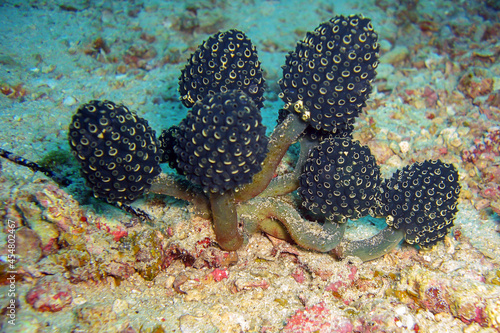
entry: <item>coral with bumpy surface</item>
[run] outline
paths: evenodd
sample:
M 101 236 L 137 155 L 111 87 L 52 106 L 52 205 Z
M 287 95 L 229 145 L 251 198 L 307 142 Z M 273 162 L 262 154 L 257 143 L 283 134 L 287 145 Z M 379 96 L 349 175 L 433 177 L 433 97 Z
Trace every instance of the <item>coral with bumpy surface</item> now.
M 303 200 L 302 205 L 316 217 L 329 219 L 341 223 L 347 222 L 347 218 L 356 219 L 365 216 L 374 209 L 377 203 L 376 198 L 379 192 L 381 177 L 379 168 L 368 147 L 362 146 L 356 141 L 352 141 L 348 139 L 331 138 L 322 142 L 312 150 L 300 178 L 300 187 L 298 191 Z
M 178 157 L 179 166 L 190 181 L 202 186 L 206 192 L 224 192 L 251 181 L 253 175 L 261 169 L 261 163 L 266 156 L 268 139 L 265 135 L 265 130 L 259 110 L 251 98 L 241 91 L 232 91 L 228 93 L 219 93 L 205 97 L 201 102 L 196 103 L 185 119 L 181 122 L 174 151 Z
M 418 244 L 424 247 L 432 246 L 444 238 L 452 226 L 457 210 L 457 202 L 461 187 L 458 181 L 458 172 L 454 166 L 440 161 L 425 160 L 427 161 L 412 164 L 395 173 L 383 186 L 384 193 L 381 198 L 382 207 L 379 212 L 382 216 L 387 216 L 387 224 L 396 229 L 403 229 L 405 233 L 405 241 L 411 244 Z
M 191 56 L 181 74 L 179 81 L 179 91 L 181 95 L 181 100 L 186 107 L 191 107 L 198 101 L 203 100 L 206 96 L 238 89 L 242 91 L 252 98 L 258 108 L 263 107 L 264 80 L 262 71 L 256 50 L 252 43 L 243 32 L 234 29 L 218 33 L 206 40 Z
M 371 91 L 371 82 L 376 74 L 375 70 L 378 64 L 378 37 L 373 28 L 370 20 L 357 15 L 345 16 L 337 16 L 317 27 L 313 32 L 309 32 L 303 41 L 299 41 L 295 50 L 287 55 L 286 64 L 283 68 L 283 77 L 279 82 L 282 92 L 280 96 L 286 104 L 285 108 L 292 112 L 298 112 L 304 120 L 316 129 L 322 129 L 332 132 L 342 131 L 349 127 L 360 112 Z
M 92 101 L 80 107 L 72 119 L 69 130 L 69 141 L 73 154 L 81 165 L 81 173 L 96 197 L 103 199 L 111 203 L 118 202 L 128 204 L 147 191 L 155 178 L 161 171 L 159 164 L 160 154 L 157 146 L 154 132 L 145 120 L 132 113 L 124 106 L 108 101 Z

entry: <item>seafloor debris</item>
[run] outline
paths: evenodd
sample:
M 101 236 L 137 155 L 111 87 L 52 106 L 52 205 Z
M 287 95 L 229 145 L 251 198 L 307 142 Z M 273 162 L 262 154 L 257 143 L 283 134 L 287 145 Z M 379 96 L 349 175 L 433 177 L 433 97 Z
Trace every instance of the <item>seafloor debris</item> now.
M 110 53 L 111 51 L 110 47 L 108 45 L 105 40 L 101 37 L 98 37 L 90 43 L 83 51 L 83 53 L 94 58 L 99 59 L 105 55 Z
M 467 162 L 475 162 L 481 159 L 494 159 L 500 155 L 500 127 L 495 126 L 488 129 L 488 132 L 484 134 L 483 138 L 477 140 L 471 148 L 465 149 L 462 153 L 462 159 Z
M 58 276 L 45 276 L 39 279 L 38 279 L 34 287 L 27 292 L 26 296 L 26 300 L 35 310 L 43 312 L 47 311 L 50 312 L 56 312 L 60 311 L 65 307 L 71 304 L 72 300 L 71 290 L 69 284 L 66 280 Z
M 494 82 L 492 78 L 477 77 L 472 73 L 468 73 L 464 74 L 460 80 L 457 88 L 462 92 L 468 97 L 472 98 L 473 100 L 478 97 L 486 95 L 492 92 L 493 88 L 493 84 Z
M 469 171 L 469 175 L 476 181 L 470 186 L 477 191 L 478 198 L 476 201 L 476 208 L 481 209 L 489 207 L 496 213 L 500 213 L 500 174 L 498 166 L 498 158 L 500 155 L 500 129 L 497 125 L 489 128 L 487 132 L 480 138 L 475 139 L 474 144 L 469 148 L 462 151 L 462 160 L 467 163 L 466 167 Z
M 315 332 L 319 332 L 323 333 L 332 332 L 346 333 L 353 332 L 353 324 L 339 311 L 326 306 L 322 301 L 321 303 L 306 308 L 302 310 L 298 310 L 293 316 L 289 318 L 286 325 L 281 332 L 293 333 L 306 332 L 310 333 Z
M 399 290 L 406 291 L 409 296 L 406 300 L 435 314 L 444 313 L 448 313 L 468 324 L 475 322 L 484 327 L 491 327 L 500 328 L 500 324 L 498 316 L 500 312 L 500 287 L 493 285 L 484 283 L 480 280 L 471 279 L 467 277 L 461 278 L 455 278 L 452 282 L 448 280 L 443 272 L 435 272 L 418 265 L 415 265 L 408 270 L 403 272 L 401 280 L 398 285 Z
M 20 99 L 26 96 L 27 92 L 26 88 L 25 88 L 23 83 L 20 83 L 16 85 L 10 85 L 5 83 L 1 83 L 3 84 L 0 84 L 0 91 L 1 93 L 9 98 L 14 99 Z
M 128 48 L 122 58 L 124 63 L 130 68 L 137 68 L 145 70 L 150 70 L 154 68 L 155 64 L 150 61 L 157 56 L 157 52 L 155 48 L 150 45 L 140 45 L 133 45 Z

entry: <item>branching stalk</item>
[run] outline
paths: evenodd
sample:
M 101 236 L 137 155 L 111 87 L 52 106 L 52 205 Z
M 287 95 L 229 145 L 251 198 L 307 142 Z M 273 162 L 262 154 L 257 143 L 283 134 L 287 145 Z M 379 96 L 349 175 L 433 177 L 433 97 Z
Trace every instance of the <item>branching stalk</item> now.
M 188 181 L 179 176 L 170 174 L 160 174 L 154 181 L 150 189 L 151 193 L 166 195 L 174 197 L 178 199 L 187 201 L 193 204 L 202 218 L 210 218 L 211 212 L 209 199 L 204 195 L 202 191 L 194 186 Z
M 352 241 L 345 239 L 342 242 L 335 250 L 337 254 L 340 258 L 344 258 L 348 256 L 355 256 L 360 258 L 361 260 L 366 261 L 372 260 L 382 256 L 393 250 L 400 242 L 403 238 L 405 233 L 402 229 L 395 229 L 391 227 L 386 227 L 374 236 L 363 240 Z
M 252 182 L 241 187 L 235 194 L 235 198 L 236 202 L 243 202 L 255 197 L 265 190 L 268 185 L 271 181 L 275 173 L 276 169 L 289 147 L 297 139 L 307 126 L 307 123 L 301 120 L 298 115 L 294 113 L 290 113 L 284 121 L 276 127 L 271 135 L 270 135 L 268 147 L 269 150 L 262 164 L 262 170 L 253 176 Z
M 345 229 L 345 224 L 339 224 L 328 221 L 322 224 L 316 222 L 312 222 L 302 218 L 292 205 L 278 198 L 257 198 L 240 205 L 238 208 L 239 214 L 244 224 L 246 230 L 250 233 L 260 230 L 271 234 L 278 237 L 284 232 L 276 226 L 275 221 L 279 221 L 284 227 L 292 239 L 300 246 L 306 249 L 322 252 L 327 252 L 333 249 L 339 244 L 343 237 Z
M 296 164 L 293 172 L 276 177 L 272 179 L 268 186 L 263 192 L 259 194 L 259 197 L 263 197 L 280 196 L 285 195 L 294 191 L 299 187 L 299 180 L 302 170 L 312 148 L 317 145 L 317 141 L 313 141 L 306 137 L 301 137 L 299 143 L 300 141 L 300 154 Z
M 237 250 L 243 243 L 244 238 L 242 234 L 238 229 L 238 217 L 235 202 L 234 204 L 233 192 L 230 191 L 223 194 L 213 193 L 210 196 L 210 200 L 212 211 L 214 229 L 219 246 L 224 250 L 231 251 Z

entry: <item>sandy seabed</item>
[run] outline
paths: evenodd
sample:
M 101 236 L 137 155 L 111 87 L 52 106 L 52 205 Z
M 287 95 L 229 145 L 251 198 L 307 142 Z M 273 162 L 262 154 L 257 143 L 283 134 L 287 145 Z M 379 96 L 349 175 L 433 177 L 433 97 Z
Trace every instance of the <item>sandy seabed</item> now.
M 500 174 L 499 170 L 500 124 L 500 7 L 496 1 L 353 1 L 350 5 L 339 1 L 59 1 L 3 1 L 0 5 L 0 147 L 34 161 L 43 161 L 74 180 L 68 188 L 60 188 L 45 176 L 1 159 L 0 190 L 3 227 L 0 237 L 0 328 L 2 332 L 491 332 L 500 331 Z M 252 235 L 245 246 L 231 255 L 217 248 L 210 221 L 196 216 L 193 206 L 171 198 L 151 194 L 133 204 L 153 216 L 152 223 L 141 224 L 134 217 L 94 199 L 78 174 L 67 140 L 68 126 L 79 105 L 98 98 L 122 103 L 148 120 L 156 133 L 180 122 L 188 112 L 179 100 L 177 86 L 181 68 L 198 45 L 214 33 L 234 28 L 244 31 L 257 48 L 268 86 L 262 116 L 270 134 L 283 103 L 278 97 L 281 69 L 286 55 L 305 34 L 333 16 L 359 14 L 371 18 L 379 37 L 381 56 L 373 93 L 363 114 L 357 119 L 354 138 L 369 146 L 385 176 L 416 161 L 439 158 L 458 167 L 462 188 L 455 225 L 444 241 L 426 251 L 405 244 L 379 259 L 363 263 L 354 257 L 340 260 L 329 254 L 311 252 L 262 234 Z M 375 220 L 350 221 L 346 236 L 351 239 L 367 238 L 382 226 Z M 10 279 L 8 234 L 17 229 L 15 279 Z M 278 171 L 286 173 L 293 158 L 291 153 Z M 464 158 L 464 151 L 473 152 L 475 159 Z

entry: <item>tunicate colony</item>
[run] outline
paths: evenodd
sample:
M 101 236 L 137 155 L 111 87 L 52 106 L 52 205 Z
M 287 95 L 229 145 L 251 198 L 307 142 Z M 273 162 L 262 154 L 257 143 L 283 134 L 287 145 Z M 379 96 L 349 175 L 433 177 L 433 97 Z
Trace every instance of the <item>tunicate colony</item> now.
M 358 255 L 364 260 L 372 259 L 392 249 L 403 237 L 409 243 L 428 247 L 443 239 L 454 223 L 460 187 L 456 167 L 441 161 L 417 162 L 398 171 L 389 179 L 383 179 L 376 161 L 369 148 L 352 139 L 353 124 L 369 97 L 378 62 L 378 37 L 369 19 L 358 15 L 335 17 L 308 33 L 287 56 L 279 84 L 280 96 L 284 103 L 277 127 L 268 139 L 260 113 L 264 100 L 265 83 L 256 48 L 243 32 L 236 30 L 216 33 L 201 44 L 188 60 L 179 77 L 180 100 L 189 110 L 180 124 L 163 131 L 158 140 L 146 120 L 129 111 L 125 106 L 108 101 L 92 101 L 80 107 L 72 120 L 69 132 L 70 147 L 81 167 L 81 173 L 95 196 L 111 203 L 129 204 L 152 188 L 158 193 L 168 194 L 203 204 L 206 215 L 212 215 L 217 240 L 223 249 L 236 250 L 242 246 L 249 230 L 269 232 L 294 241 L 305 248 L 329 251 L 342 241 L 346 221 L 369 215 L 385 217 L 388 225 L 373 241 L 355 241 L 341 246 L 344 254 Z M 290 145 L 296 141 L 300 142 L 301 152 L 292 177 L 280 176 L 272 180 L 278 164 Z M 168 176 L 168 181 L 159 181 L 160 163 L 169 163 L 180 176 Z M 302 211 L 281 199 L 296 190 L 302 201 Z M 322 224 L 323 238 L 316 238 L 304 228 L 316 221 Z

